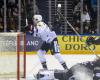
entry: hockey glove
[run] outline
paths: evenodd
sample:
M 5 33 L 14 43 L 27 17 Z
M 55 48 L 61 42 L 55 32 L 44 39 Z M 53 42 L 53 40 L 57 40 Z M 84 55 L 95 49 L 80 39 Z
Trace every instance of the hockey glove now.
M 88 37 L 86 41 L 86 44 L 89 46 L 93 44 L 94 44 L 95 39 L 92 37 Z

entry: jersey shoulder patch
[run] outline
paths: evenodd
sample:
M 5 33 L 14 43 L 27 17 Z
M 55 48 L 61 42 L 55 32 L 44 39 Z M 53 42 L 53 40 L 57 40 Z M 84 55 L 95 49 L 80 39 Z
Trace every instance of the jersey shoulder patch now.
M 45 25 L 45 23 L 44 22 L 40 22 L 36 24 L 38 25 L 37 26 L 41 27 Z

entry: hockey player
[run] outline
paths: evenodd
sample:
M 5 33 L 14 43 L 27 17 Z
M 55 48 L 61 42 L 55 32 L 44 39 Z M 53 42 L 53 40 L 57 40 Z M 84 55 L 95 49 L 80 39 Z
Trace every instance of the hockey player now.
M 89 45 L 95 44 L 96 45 L 100 45 L 100 38 L 88 37 L 86 41 L 86 44 Z
M 68 69 L 65 62 L 61 56 L 58 43 L 57 36 L 55 32 L 50 30 L 50 29 L 47 24 L 44 23 L 41 15 L 35 15 L 33 16 L 34 28 L 34 36 L 36 36 L 40 37 L 43 41 L 43 43 L 41 47 L 37 52 L 37 54 L 39 58 L 43 68 L 46 69 L 47 69 L 46 61 L 45 57 L 45 53 L 50 49 L 52 55 L 56 56 L 55 57 L 60 63 L 63 67 L 63 68 L 67 70 Z
M 100 80 L 100 57 L 99 59 L 93 62 L 91 62 L 93 69 L 93 74 L 94 72 L 93 79 L 94 80 Z M 93 45 L 91 44 L 100 45 L 100 38 L 98 38 L 88 37 L 86 41 L 87 45 Z M 88 64 L 89 64 L 89 63 L 88 62 Z

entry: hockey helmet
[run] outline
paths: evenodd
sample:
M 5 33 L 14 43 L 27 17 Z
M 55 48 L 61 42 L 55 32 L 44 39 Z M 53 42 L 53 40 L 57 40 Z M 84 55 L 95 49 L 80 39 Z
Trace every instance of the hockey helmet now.
M 42 21 L 42 16 L 40 15 L 34 15 L 33 18 L 34 22 L 37 22 Z

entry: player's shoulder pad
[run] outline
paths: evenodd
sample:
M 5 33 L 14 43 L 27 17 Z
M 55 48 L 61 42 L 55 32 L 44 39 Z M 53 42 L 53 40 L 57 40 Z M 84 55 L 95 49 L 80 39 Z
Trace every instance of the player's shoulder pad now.
M 45 23 L 43 22 L 38 22 L 37 25 L 38 26 L 40 27 L 45 26 Z

